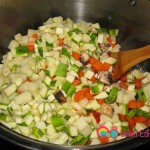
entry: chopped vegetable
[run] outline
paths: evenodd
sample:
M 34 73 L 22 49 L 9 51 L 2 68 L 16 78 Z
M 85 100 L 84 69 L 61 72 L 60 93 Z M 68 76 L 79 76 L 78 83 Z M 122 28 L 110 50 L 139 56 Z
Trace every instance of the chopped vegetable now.
M 55 75 L 57 76 L 64 77 L 66 74 L 68 67 L 68 65 L 66 64 L 61 63 L 61 65 L 60 63 L 56 70 Z
M 54 95 L 56 99 L 59 103 L 62 103 L 67 102 L 67 101 L 62 92 L 60 91 L 59 91 L 54 94 Z
M 107 103 L 110 104 L 114 103 L 115 99 L 117 98 L 118 90 L 116 87 L 113 87 L 110 92 L 106 100 Z

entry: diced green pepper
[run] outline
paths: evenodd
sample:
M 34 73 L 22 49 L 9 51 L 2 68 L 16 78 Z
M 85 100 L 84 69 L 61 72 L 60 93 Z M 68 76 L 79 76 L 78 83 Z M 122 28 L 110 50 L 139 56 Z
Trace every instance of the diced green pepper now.
M 50 88 L 52 89 L 56 89 L 56 85 L 57 81 L 56 80 L 52 80 L 50 83 Z
M 136 116 L 143 116 L 147 118 L 150 118 L 150 113 L 147 112 L 140 109 L 137 109 L 136 114 Z
M 71 68 L 71 70 L 76 71 L 74 72 L 78 72 L 80 68 L 78 65 L 74 64 L 73 64 Z
M 77 35 L 78 34 L 82 32 L 80 30 L 76 28 L 77 29 L 73 29 L 73 30 L 68 32 L 68 35 L 71 36 L 72 36 L 72 35 L 74 31 Z
M 0 113 L 0 120 L 5 121 L 6 121 L 7 115 L 3 113 Z
M 76 87 L 72 86 L 68 89 L 67 94 L 67 95 L 71 96 L 75 93 L 76 89 Z
M 100 93 L 99 86 L 97 85 L 92 85 L 90 88 L 93 94 L 97 94 Z
M 44 135 L 45 134 L 44 131 L 43 131 L 40 129 L 36 127 L 33 127 L 32 134 L 34 137 L 38 138 L 42 138 Z
M 43 57 L 43 48 L 42 47 L 38 47 L 38 51 L 41 57 Z
M 45 72 L 46 76 L 50 76 L 50 71 L 49 70 L 45 70 Z
M 110 92 L 107 98 L 106 102 L 109 104 L 115 103 L 114 102 L 117 96 L 118 92 L 118 88 L 114 87 L 113 87 Z
M 65 124 L 63 118 L 60 116 L 54 116 L 50 118 L 51 122 L 54 127 L 54 128 L 58 129 L 60 126 L 60 128 L 65 126 Z
M 67 92 L 71 86 L 71 83 L 67 81 L 65 82 L 64 82 L 62 86 L 62 90 L 65 91 L 66 94 Z
M 119 32 L 119 30 L 117 29 L 110 29 L 108 32 L 110 36 L 117 36 Z
M 57 69 L 56 70 L 55 74 L 56 76 L 65 77 L 68 67 L 68 64 L 66 64 L 60 63 Z
M 130 110 L 128 114 L 126 115 L 131 118 L 135 116 L 137 112 L 137 111 L 136 107 L 135 109 Z
M 97 37 L 98 36 L 94 33 L 92 33 L 90 37 L 91 39 L 91 41 L 95 41 Z
M 67 120 L 69 120 L 70 116 L 68 115 L 67 114 L 64 118 Z
M 84 136 L 79 134 L 78 136 L 74 138 L 71 142 L 71 145 L 84 145 L 88 142 L 89 138 L 90 137 L 84 137 Z
M 70 54 L 67 50 L 66 48 L 62 48 L 61 53 L 61 55 L 63 55 L 69 58 L 70 60 L 71 55 Z
M 147 100 L 145 93 L 143 88 L 139 88 L 141 89 L 137 90 L 137 95 L 139 100 L 143 102 L 146 102 Z
M 121 132 L 128 132 L 129 128 L 128 126 L 121 126 Z
M 53 43 L 50 43 L 46 42 L 46 46 L 52 48 L 53 48 Z
M 99 29 L 98 30 L 98 34 L 103 33 L 107 33 L 107 29 L 105 28 L 101 28 Z
M 20 55 L 28 53 L 28 47 L 26 46 L 19 46 L 17 47 L 16 48 L 16 55 Z

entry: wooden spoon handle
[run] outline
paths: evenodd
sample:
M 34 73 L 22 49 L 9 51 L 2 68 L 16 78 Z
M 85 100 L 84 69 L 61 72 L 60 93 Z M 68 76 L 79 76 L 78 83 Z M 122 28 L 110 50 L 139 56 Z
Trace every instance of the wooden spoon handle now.
M 149 58 L 150 58 L 150 45 L 146 46 L 141 48 L 139 48 L 132 50 L 125 51 L 121 51 L 117 53 L 112 53 L 112 57 L 116 58 L 118 60 L 116 64 L 114 66 L 114 71 L 113 75 L 114 81 L 116 81 L 130 69 L 135 65 Z

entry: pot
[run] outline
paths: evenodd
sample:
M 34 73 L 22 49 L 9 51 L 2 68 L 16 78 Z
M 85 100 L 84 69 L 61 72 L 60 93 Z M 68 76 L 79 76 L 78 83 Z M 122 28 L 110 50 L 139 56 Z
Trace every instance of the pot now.
M 75 21 L 81 21 L 83 20 L 89 22 L 99 22 L 102 27 L 113 28 L 119 28 L 120 34 L 119 32 L 118 43 L 121 44 L 123 50 L 141 47 L 146 45 L 150 43 L 150 19 L 149 15 L 150 5 L 150 0 L 100 0 L 102 1 L 96 0 L 39 0 L 1 0 L 0 3 L 0 57 L 2 60 L 2 57 L 8 50 L 7 46 L 15 34 L 19 32 L 23 34 L 26 34 L 27 29 L 31 28 L 35 29 L 50 17 L 61 16 L 65 18 L 69 17 Z M 34 140 L 19 134 L 11 130 L 4 125 L 0 124 L 0 137 L 7 141 L 28 149 L 52 149 L 63 150 L 70 149 L 74 150 L 93 149 L 109 149 L 107 148 L 116 149 L 131 149 L 146 143 L 150 142 L 150 138 L 142 138 L 139 133 L 137 137 L 128 138 L 118 141 L 106 144 L 101 145 L 89 146 L 65 146 L 46 143 Z M 135 66 L 145 71 L 150 71 L 150 60 L 147 60 Z M 150 129 L 148 128 L 144 130 Z

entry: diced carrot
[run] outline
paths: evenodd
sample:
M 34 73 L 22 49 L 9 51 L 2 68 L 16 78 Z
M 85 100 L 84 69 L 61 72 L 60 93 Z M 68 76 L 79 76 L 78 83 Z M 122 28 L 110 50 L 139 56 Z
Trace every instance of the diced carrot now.
M 101 106 L 105 101 L 105 99 L 98 99 L 97 101 Z
M 27 44 L 28 48 L 28 52 L 29 50 L 30 52 L 34 51 L 34 43 L 32 42 L 28 42 L 28 46 Z
M 77 78 L 75 78 L 72 84 L 73 85 L 75 86 L 81 83 L 81 81 Z
M 53 79 L 51 80 L 55 79 L 56 76 L 55 75 L 49 78 Z
M 142 79 L 134 79 L 134 81 L 133 81 L 135 85 L 136 88 L 138 89 L 142 87 Z
M 63 45 L 64 41 L 63 39 L 59 38 L 58 39 L 58 45 L 61 46 Z
M 90 80 L 90 81 L 94 82 L 98 81 L 97 80 L 94 75 Z
M 144 102 L 135 100 L 131 100 L 130 102 L 129 100 L 128 107 L 129 108 L 139 108 L 144 106 Z
M 47 63 L 45 66 L 45 69 L 49 68 L 48 67 Z
M 75 60 L 80 60 L 80 54 L 76 52 L 74 52 L 73 51 L 72 56 Z
M 100 136 L 99 139 L 102 144 L 108 143 L 109 141 L 109 137 L 107 136 L 102 137 L 104 136 Z
M 84 88 L 79 91 L 75 93 L 74 98 L 75 101 L 77 102 L 83 99 L 83 98 L 87 98 L 89 100 L 93 99 L 93 96 L 90 92 L 90 88 L 86 87 L 88 88 Z
M 36 39 L 38 38 L 38 34 L 36 33 L 31 36 Z
M 91 112 L 96 121 L 96 123 L 100 123 L 100 113 L 94 110 Z
M 99 61 L 94 61 L 96 62 L 92 64 L 92 67 L 96 70 L 94 71 L 98 72 L 103 70 L 103 64 Z
M 125 120 L 125 115 L 121 114 L 119 114 L 120 121 L 125 121 L 126 119 Z
M 83 99 L 85 98 L 84 91 L 85 90 L 81 90 L 77 92 L 76 92 L 74 96 L 74 100 L 77 102 L 78 102 Z
M 94 63 L 96 59 L 92 58 L 90 58 L 89 61 L 90 64 L 93 64 Z
M 124 77 L 120 77 L 122 78 L 120 79 L 122 82 L 126 82 L 127 81 L 127 77 L 126 76 L 122 76 Z
M 107 71 L 108 71 L 111 66 L 109 63 L 104 62 L 102 65 L 102 70 Z
M 107 41 L 110 43 L 112 43 L 112 41 L 111 37 L 107 37 Z
M 92 100 L 93 99 L 93 95 L 89 92 L 87 92 L 86 91 L 85 96 L 88 100 Z
M 23 82 L 32 82 L 32 80 L 28 78 L 29 79 L 27 79 Z
M 22 93 L 18 88 L 16 91 L 17 94 L 21 94 Z
M 145 124 L 147 127 L 150 126 L 150 119 L 148 119 L 145 123 Z
M 135 125 L 136 124 L 134 120 L 132 119 L 134 118 L 126 117 L 128 116 L 125 117 L 129 124 L 129 127 L 132 129 Z
M 134 116 L 133 119 L 135 122 L 142 123 L 146 122 L 148 119 L 146 117 L 142 116 Z
M 78 73 L 79 78 L 84 77 L 84 72 L 81 70 L 79 70 Z
M 120 82 L 119 86 L 122 88 L 127 89 L 128 88 L 128 84 L 125 82 Z

